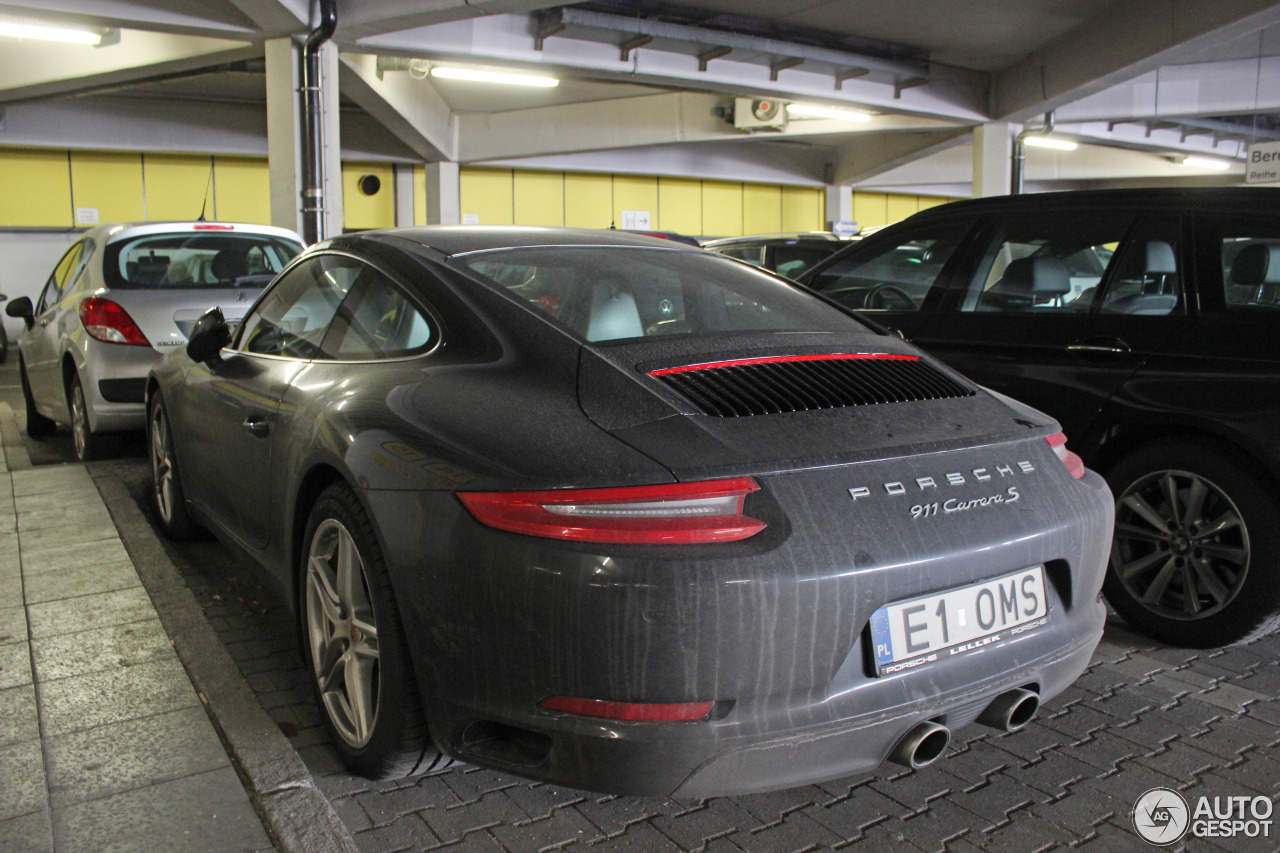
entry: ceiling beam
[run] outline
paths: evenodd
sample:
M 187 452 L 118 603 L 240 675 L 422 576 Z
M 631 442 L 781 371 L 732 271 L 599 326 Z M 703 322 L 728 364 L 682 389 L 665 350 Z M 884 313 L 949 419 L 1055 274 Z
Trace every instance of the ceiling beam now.
M 26 21 L 68 26 L 112 27 L 203 36 L 248 38 L 256 34 L 258 26 L 254 18 L 234 6 L 215 3 L 199 4 L 173 4 L 140 2 L 136 0 L 51 0 L 44 2 L 29 0 L 4 0 L 0 5 L 0 14 L 6 17 Z M 249 5 L 248 0 L 234 0 Z M 276 0 L 269 0 L 270 5 L 275 5 Z
M 1280 5 L 1270 0 L 1129 0 L 1107 6 L 1100 17 L 1085 23 L 994 76 L 992 81 L 990 115 L 998 121 L 1024 122 L 1037 115 L 1091 95 L 1165 65 L 1187 60 L 1198 50 L 1280 24 Z
M 951 128 L 907 133 L 860 135 L 835 149 L 827 182 L 834 185 L 849 185 L 863 182 L 906 164 L 972 141 L 972 128 Z
M 387 74 L 380 78 L 377 69 L 377 57 L 371 54 L 343 54 L 339 54 L 339 84 L 341 93 L 353 101 L 425 162 L 457 161 L 457 129 L 451 118 L 450 108 L 428 80 L 417 80 L 404 73 Z
M 562 4 L 563 0 L 465 0 L 384 0 L 376 3 L 365 0 L 339 0 L 338 28 L 336 37 L 340 43 L 349 44 L 376 35 L 495 14 L 523 14 Z

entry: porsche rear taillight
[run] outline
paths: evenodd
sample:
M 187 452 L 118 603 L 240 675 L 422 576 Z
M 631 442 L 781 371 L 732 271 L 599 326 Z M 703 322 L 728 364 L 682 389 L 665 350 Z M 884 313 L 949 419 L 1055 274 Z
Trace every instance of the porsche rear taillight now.
M 1058 433 L 1051 436 L 1046 437 L 1046 441 L 1049 443 L 1055 454 L 1063 463 L 1074 478 L 1079 479 L 1083 477 L 1085 470 L 1085 466 L 1080 456 L 1066 448 L 1067 438 L 1064 433 Z
M 672 704 L 628 703 L 567 697 L 550 697 L 539 702 L 538 706 L 544 710 L 602 719 L 632 722 L 687 722 L 703 720 L 709 715 L 715 706 L 714 702 L 703 702 Z
M 90 297 L 81 301 L 79 308 L 79 315 L 86 332 L 92 337 L 100 341 L 120 344 L 150 346 L 149 341 L 125 309 L 113 301 L 99 297 Z
M 742 514 L 745 497 L 760 488 L 751 477 L 724 480 L 630 487 L 514 492 L 458 492 L 459 498 L 478 521 L 492 528 L 547 538 L 619 544 L 692 544 L 737 541 L 754 535 L 766 527 L 765 522 Z

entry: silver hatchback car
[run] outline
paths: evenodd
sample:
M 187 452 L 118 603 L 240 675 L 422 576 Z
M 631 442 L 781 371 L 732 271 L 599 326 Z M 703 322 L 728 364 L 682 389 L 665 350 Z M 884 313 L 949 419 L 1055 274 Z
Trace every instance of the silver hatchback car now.
M 71 425 L 78 459 L 88 460 L 104 452 L 112 434 L 145 426 L 144 392 L 147 373 L 160 355 L 185 346 L 191 327 L 206 310 L 217 305 L 232 322 L 242 317 L 267 283 L 303 248 L 297 233 L 269 226 L 205 222 L 98 225 L 75 242 L 57 264 L 34 305 L 29 297 L 14 298 L 6 307 L 6 314 L 25 320 L 18 346 L 29 436 L 51 435 L 58 423 Z

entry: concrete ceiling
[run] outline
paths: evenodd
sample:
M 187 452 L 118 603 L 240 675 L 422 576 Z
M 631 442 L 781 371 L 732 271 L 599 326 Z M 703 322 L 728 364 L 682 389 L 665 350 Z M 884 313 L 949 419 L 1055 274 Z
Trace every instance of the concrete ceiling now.
M 1215 181 L 1239 182 L 1244 148 L 1250 140 L 1280 138 L 1280 4 L 1258 0 L 902 0 L 601 0 L 564 6 L 540 0 L 337 0 L 345 156 L 397 159 L 442 155 L 460 162 L 691 175 L 964 194 L 971 178 L 970 130 L 979 123 L 1004 122 L 1015 132 L 1055 109 L 1060 133 L 1085 143 L 1077 153 L 1028 151 L 1027 177 L 1031 189 L 1190 180 L 1209 174 L 1172 163 L 1182 153 L 1213 154 L 1238 164 Z M 307 33 L 317 13 L 310 0 L 0 0 L 0 19 L 117 28 L 120 42 L 97 48 L 5 39 L 0 46 L 0 145 L 124 148 L 265 153 L 264 41 Z M 737 96 L 863 108 L 877 117 L 863 126 L 823 120 L 792 121 L 784 133 L 743 133 L 726 120 Z M 415 77 L 402 68 L 408 58 L 551 72 L 563 81 L 556 89 L 532 90 Z

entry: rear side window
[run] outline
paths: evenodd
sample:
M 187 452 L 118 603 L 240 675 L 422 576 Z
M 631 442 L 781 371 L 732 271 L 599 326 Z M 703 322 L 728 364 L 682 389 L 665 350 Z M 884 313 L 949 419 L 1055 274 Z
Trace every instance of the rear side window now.
M 104 274 L 109 288 L 116 289 L 183 289 L 264 286 L 302 250 L 301 244 L 280 237 L 242 232 L 207 231 L 143 235 L 114 242 L 107 246 L 104 258 Z
M 1221 308 L 1234 313 L 1280 313 L 1280 218 L 1256 215 L 1245 218 L 1227 218 L 1219 223 L 1219 232 L 1214 241 L 1222 282 L 1221 291 L 1206 293 L 1203 302 L 1206 309 Z
M 454 264 L 510 294 L 588 342 L 660 336 L 759 330 L 833 331 L 870 331 L 852 318 L 772 276 L 708 252 L 679 251 L 615 246 L 585 246 L 581 247 L 545 247 L 477 252 L 456 258 Z
M 874 311 L 917 311 L 971 227 L 966 223 L 937 223 L 910 231 L 897 241 L 876 241 L 872 244 L 860 245 L 843 258 L 825 269 L 808 282 L 810 287 L 852 309 Z

